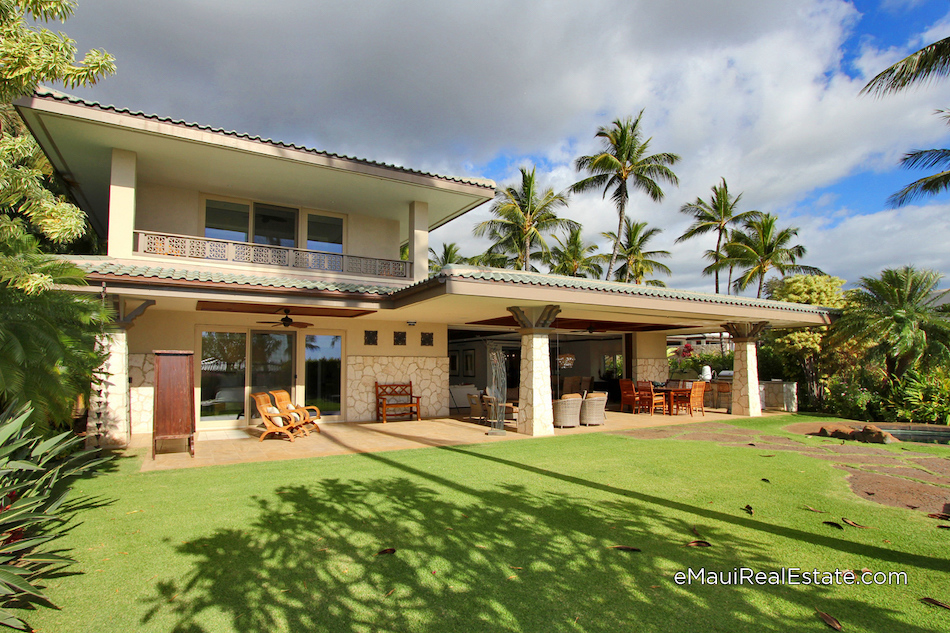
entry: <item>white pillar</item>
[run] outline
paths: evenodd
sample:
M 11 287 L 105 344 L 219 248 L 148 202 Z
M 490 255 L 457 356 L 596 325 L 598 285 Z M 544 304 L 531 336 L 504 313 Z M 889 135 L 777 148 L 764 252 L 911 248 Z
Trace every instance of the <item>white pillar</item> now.
M 89 406 L 86 447 L 103 447 L 128 446 L 131 434 L 130 417 L 129 376 L 127 334 L 125 330 L 117 330 L 99 339 L 98 346 L 107 353 L 107 358 L 98 372 L 101 382 L 93 385 Z
M 418 282 L 428 278 L 429 257 L 428 226 L 428 204 L 424 202 L 414 201 L 410 203 L 409 214 L 409 254 L 413 270 L 413 282 Z
M 519 407 L 517 424 L 518 432 L 533 436 L 554 435 L 551 383 L 549 338 L 547 330 L 523 330 L 521 338 L 521 376 L 519 388 Z
M 762 413 L 758 378 L 756 342 L 760 333 L 766 328 L 767 322 L 757 323 L 731 323 L 723 325 L 723 329 L 729 333 L 733 339 L 735 352 L 734 359 L 734 374 L 732 386 L 732 415 L 759 417 Z
M 732 389 L 732 415 L 755 417 L 762 415 L 757 370 L 756 339 L 736 339 L 735 343 L 734 374 Z
M 136 153 L 124 150 L 112 149 L 112 159 L 109 203 L 109 213 L 107 249 L 109 257 L 129 257 L 133 251 L 136 205 L 135 197 L 136 191 Z
M 515 307 L 507 308 L 521 328 L 521 376 L 519 390 L 518 432 L 535 436 L 554 435 L 550 364 L 549 327 L 561 309 L 558 305 Z

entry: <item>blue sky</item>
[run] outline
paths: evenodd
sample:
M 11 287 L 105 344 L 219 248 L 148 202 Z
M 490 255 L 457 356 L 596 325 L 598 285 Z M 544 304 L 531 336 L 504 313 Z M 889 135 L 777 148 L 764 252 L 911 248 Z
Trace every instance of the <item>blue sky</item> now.
M 945 1 L 741 0 L 713 4 L 705 0 L 561 0 L 405 1 L 367 0 L 357 3 L 305 0 L 168 0 L 162 3 L 132 3 L 122 0 L 80 0 L 76 15 L 62 27 L 83 50 L 102 47 L 117 57 L 118 74 L 93 87 L 72 91 L 87 99 L 448 175 L 490 177 L 502 186 L 514 182 L 520 166 L 536 166 L 542 183 L 560 191 L 577 180 L 573 159 L 596 150 L 596 127 L 643 110 L 652 150 L 680 153 L 679 187 L 668 187 L 662 204 L 634 196 L 629 213 L 664 230 L 652 247 L 672 251 L 670 287 L 711 291 L 712 280 L 701 275 L 703 251 L 714 246 L 714 239 L 674 243 L 689 221 L 677 210 L 726 177 L 731 191 L 743 192 L 743 208 L 779 213 L 783 224 L 796 226 L 808 253 L 804 262 L 850 281 L 908 262 L 950 274 L 950 198 L 941 195 L 898 210 L 886 208 L 887 196 L 920 175 L 898 169 L 897 160 L 910 149 L 947 146 L 950 128 L 932 112 L 950 105 L 950 79 L 902 94 L 877 99 L 857 94 L 871 76 L 925 44 L 950 35 L 950 4 Z M 617 212 L 596 193 L 573 197 L 565 215 L 583 223 L 585 239 L 609 247 L 601 232 L 617 230 Z M 458 241 L 469 256 L 488 244 L 471 236 L 473 224 L 489 217 L 487 205 L 432 233 L 433 246 Z

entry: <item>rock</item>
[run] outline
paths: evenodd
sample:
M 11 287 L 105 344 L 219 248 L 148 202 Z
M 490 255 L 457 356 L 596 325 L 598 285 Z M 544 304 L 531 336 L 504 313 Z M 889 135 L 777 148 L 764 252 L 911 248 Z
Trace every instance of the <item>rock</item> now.
M 830 424 L 832 425 L 822 426 L 817 436 L 826 437 L 833 437 L 841 439 L 852 439 L 851 435 L 854 430 L 852 427 L 841 424 Z

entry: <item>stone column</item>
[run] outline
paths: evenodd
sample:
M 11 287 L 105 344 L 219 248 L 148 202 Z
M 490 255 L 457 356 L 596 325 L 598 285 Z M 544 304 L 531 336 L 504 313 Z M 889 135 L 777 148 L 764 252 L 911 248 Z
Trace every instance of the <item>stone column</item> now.
M 86 447 L 108 447 L 127 446 L 131 438 L 127 332 L 119 329 L 101 338 L 98 343 L 101 350 L 105 351 L 108 355 L 98 373 L 101 382 L 93 385 L 89 406 Z
M 134 249 L 134 239 L 136 204 L 136 154 L 127 150 L 113 149 L 112 154 L 111 177 L 109 193 L 109 214 L 107 244 L 107 249 L 109 257 L 129 257 Z
M 428 234 L 428 204 L 424 202 L 414 201 L 410 203 L 409 212 L 409 255 L 412 262 L 413 282 L 423 281 L 428 278 L 428 257 L 429 253 Z
M 537 436 L 554 435 L 550 363 L 549 333 L 553 331 L 549 327 L 560 310 L 559 306 L 549 305 L 542 308 L 538 307 L 523 308 L 515 307 L 508 308 L 521 327 L 521 376 L 519 390 L 518 433 Z
M 732 387 L 732 415 L 758 417 L 762 412 L 757 371 L 757 357 L 756 342 L 760 333 L 768 325 L 767 321 L 757 323 L 729 323 L 723 325 L 724 330 L 732 336 L 735 350 L 734 363 L 734 375 Z

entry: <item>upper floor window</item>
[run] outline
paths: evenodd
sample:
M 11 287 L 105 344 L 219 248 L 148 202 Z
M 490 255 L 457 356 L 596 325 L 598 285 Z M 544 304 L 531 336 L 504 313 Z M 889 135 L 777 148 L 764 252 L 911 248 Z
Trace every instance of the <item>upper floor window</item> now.
M 307 232 L 308 232 L 306 249 L 336 253 L 343 253 L 343 219 L 339 218 L 309 214 L 308 219 Z
M 254 243 L 292 248 L 296 246 L 296 236 L 297 210 L 264 204 L 254 204 Z
M 311 213 L 298 214 L 296 209 L 261 203 L 248 204 L 208 199 L 206 203 L 204 236 L 208 238 L 291 248 L 298 247 L 310 250 L 342 254 L 344 239 L 344 218 Z
M 249 205 L 212 200 L 207 200 L 205 218 L 205 231 L 204 236 L 208 238 L 242 242 L 248 242 L 248 234 L 250 211 Z

